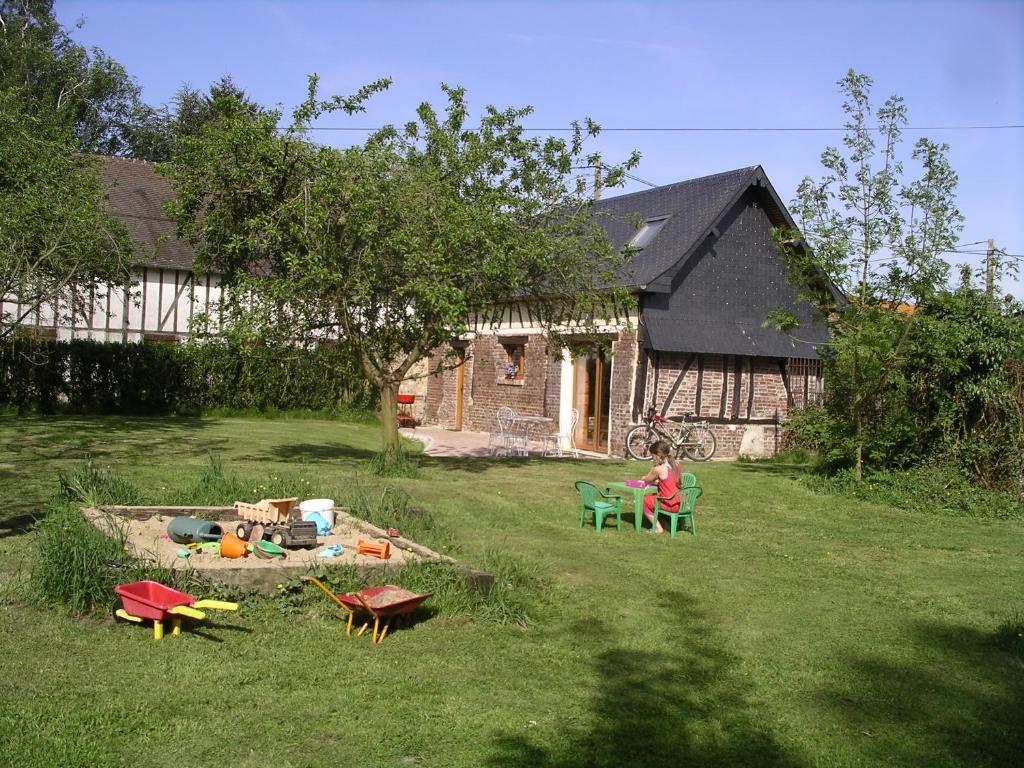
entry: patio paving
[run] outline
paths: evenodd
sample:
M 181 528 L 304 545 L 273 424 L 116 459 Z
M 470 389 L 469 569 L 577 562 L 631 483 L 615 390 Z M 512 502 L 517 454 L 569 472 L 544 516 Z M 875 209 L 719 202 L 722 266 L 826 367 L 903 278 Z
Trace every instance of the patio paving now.
M 403 436 L 418 440 L 425 444 L 424 453 L 431 456 L 454 457 L 481 457 L 490 455 L 488 444 L 488 432 L 456 431 L 430 426 L 422 426 L 414 429 L 401 429 L 400 432 Z M 580 458 L 606 459 L 604 455 L 580 451 Z M 531 445 L 531 457 L 540 458 L 539 445 Z M 558 458 L 556 455 L 549 458 Z

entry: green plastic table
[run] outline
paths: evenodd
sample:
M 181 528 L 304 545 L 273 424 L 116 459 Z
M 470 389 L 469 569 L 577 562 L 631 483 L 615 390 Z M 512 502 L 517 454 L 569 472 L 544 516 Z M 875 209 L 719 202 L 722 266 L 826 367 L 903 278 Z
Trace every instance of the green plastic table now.
M 643 500 L 646 495 L 657 494 L 657 487 L 652 486 L 636 487 L 628 485 L 624 482 L 613 482 L 607 484 L 607 491 L 610 493 L 619 493 L 623 491 L 630 492 L 633 497 L 635 511 L 634 516 L 635 529 L 638 533 L 642 529 L 643 511 Z

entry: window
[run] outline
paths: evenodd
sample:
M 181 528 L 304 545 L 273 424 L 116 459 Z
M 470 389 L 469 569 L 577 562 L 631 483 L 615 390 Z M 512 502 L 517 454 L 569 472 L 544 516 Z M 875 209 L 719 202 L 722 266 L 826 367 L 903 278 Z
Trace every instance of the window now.
M 794 389 L 794 397 L 798 405 L 804 406 L 822 403 L 823 395 L 821 360 L 817 360 L 797 358 L 790 358 L 788 366 L 791 387 Z
M 499 368 L 505 380 L 510 381 L 523 381 L 525 373 L 525 343 L 503 343 L 503 347 L 506 354 L 506 359 Z
M 654 238 L 667 221 L 669 217 L 664 217 L 647 220 L 638 231 L 629 244 L 632 248 L 639 250 L 647 246 Z

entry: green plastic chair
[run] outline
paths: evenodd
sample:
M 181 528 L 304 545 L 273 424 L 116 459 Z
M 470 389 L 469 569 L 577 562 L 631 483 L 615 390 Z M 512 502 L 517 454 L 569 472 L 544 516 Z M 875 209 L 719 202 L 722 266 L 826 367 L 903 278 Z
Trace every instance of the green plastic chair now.
M 617 530 L 621 530 L 621 497 L 606 493 L 593 484 L 585 481 L 578 481 L 574 484 L 581 498 L 581 511 L 579 527 L 583 528 L 587 511 L 593 512 L 595 531 L 600 533 L 605 515 L 615 514 Z
M 697 499 L 702 495 L 702 488 L 694 485 L 682 488 L 670 497 L 655 497 L 654 520 L 657 521 L 658 515 L 667 515 L 670 519 L 670 538 L 675 536 L 679 519 L 689 520 L 690 533 L 695 536 L 696 530 L 694 512 Z M 679 510 L 674 512 L 661 509 L 661 503 L 671 501 L 680 498 Z M 658 528 L 654 525 L 652 531 Z M 684 484 L 686 479 L 684 475 Z
M 682 481 L 680 487 L 685 489 L 695 487 L 698 485 L 697 479 L 694 474 L 690 473 L 682 473 L 681 479 Z

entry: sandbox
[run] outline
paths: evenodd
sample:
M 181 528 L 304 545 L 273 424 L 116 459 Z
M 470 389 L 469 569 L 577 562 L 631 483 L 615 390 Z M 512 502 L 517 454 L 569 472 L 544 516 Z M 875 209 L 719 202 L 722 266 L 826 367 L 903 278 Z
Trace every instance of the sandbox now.
M 458 564 L 451 558 L 401 536 L 389 536 L 387 532 L 340 509 L 335 510 L 335 524 L 328 535 L 318 537 L 318 545 L 311 549 L 288 549 L 283 559 L 263 560 L 252 555 L 235 559 L 222 557 L 216 554 L 194 554 L 184 559 L 177 554 L 183 546 L 167 538 L 167 523 L 176 516 L 188 515 L 219 523 L 224 531 L 234 531 L 239 519 L 233 507 L 190 507 L 108 506 L 101 509 L 85 508 L 82 513 L 101 530 L 109 531 L 111 524 L 123 527 L 126 533 L 126 550 L 129 555 L 175 569 L 194 569 L 199 575 L 229 586 L 259 589 L 268 592 L 284 581 L 303 576 L 322 566 L 351 565 L 368 572 L 394 571 L 411 562 L 433 562 Z M 390 554 L 387 559 L 356 553 L 356 545 L 359 540 L 380 544 L 388 542 Z M 465 577 L 485 590 L 493 580 L 488 574 L 462 567 Z M 343 553 L 329 558 L 317 556 L 334 545 L 343 546 Z

